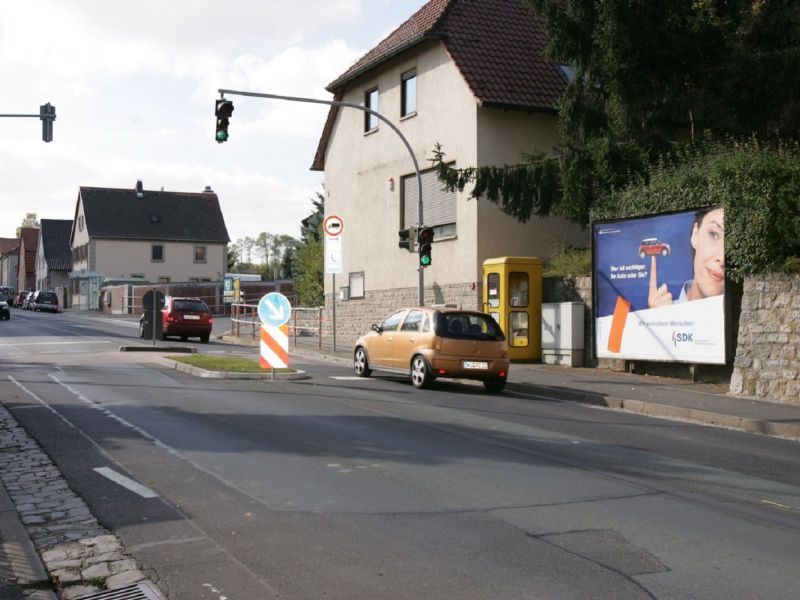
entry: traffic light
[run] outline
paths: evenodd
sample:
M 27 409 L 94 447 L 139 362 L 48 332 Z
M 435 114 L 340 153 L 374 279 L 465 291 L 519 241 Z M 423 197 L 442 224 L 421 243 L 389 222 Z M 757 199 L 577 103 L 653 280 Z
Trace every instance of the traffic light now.
M 53 139 L 53 122 L 56 117 L 56 108 L 49 103 L 48 103 L 40 106 L 40 111 L 39 115 L 42 122 L 42 140 L 45 142 L 51 142 Z
M 432 227 L 423 227 L 419 230 L 418 237 L 419 259 L 419 263 L 422 267 L 426 267 L 430 265 L 432 261 L 431 250 L 432 252 L 432 243 L 434 239 L 434 231 Z
M 407 250 L 410 252 L 414 252 L 416 249 L 416 242 L 417 228 L 408 228 L 399 230 L 399 236 L 400 240 L 398 246 Z
M 228 132 L 229 120 L 234 109 L 233 103 L 231 101 L 223 99 L 217 99 L 215 107 L 215 116 L 217 117 L 215 138 L 218 143 L 222 143 L 228 140 L 229 136 Z

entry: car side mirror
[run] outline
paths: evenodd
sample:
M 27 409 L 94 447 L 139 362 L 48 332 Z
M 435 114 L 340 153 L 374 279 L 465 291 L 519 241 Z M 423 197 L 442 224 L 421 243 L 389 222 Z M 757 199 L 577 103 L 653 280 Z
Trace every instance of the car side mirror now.
M 373 324 L 371 328 L 375 332 L 380 334 L 382 332 L 382 328 L 378 325 L 377 324 Z

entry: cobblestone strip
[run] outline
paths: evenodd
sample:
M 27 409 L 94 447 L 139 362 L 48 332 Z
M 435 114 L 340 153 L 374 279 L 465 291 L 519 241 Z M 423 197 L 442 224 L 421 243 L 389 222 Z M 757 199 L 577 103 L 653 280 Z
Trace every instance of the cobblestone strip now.
M 48 456 L 18 423 L 5 407 L 0 405 L 0 480 L 15 504 L 18 513 L 40 555 L 51 578 L 63 600 L 70 600 L 86 594 L 128 586 L 145 579 L 134 559 L 126 555 L 120 541 L 99 524 L 82 499 L 74 493 Z

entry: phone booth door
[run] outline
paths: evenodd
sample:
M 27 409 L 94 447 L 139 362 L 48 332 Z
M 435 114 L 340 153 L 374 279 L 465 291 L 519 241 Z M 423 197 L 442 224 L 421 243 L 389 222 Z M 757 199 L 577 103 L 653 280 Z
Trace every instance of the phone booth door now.
M 503 257 L 484 261 L 484 311 L 491 315 L 500 325 L 506 336 L 509 346 L 509 355 L 512 360 L 541 360 L 541 260 L 537 258 L 517 257 Z

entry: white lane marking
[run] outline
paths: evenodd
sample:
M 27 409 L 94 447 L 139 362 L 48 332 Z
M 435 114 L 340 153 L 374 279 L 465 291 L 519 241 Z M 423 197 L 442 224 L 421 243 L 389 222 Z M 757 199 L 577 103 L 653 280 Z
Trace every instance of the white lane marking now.
M 220 481 L 223 485 L 235 490 L 246 497 L 269 508 L 275 510 L 269 503 L 253 496 L 246 491 L 212 471 L 202 466 L 194 460 L 190 459 L 145 431 L 97 404 L 63 382 L 59 381 L 53 374 L 48 373 L 48 377 L 72 393 L 82 402 L 121 424 L 135 431 L 158 447 L 178 458 L 185 461 L 193 467 Z M 244 570 L 249 573 L 275 598 L 279 595 L 277 589 L 228 551 L 208 532 L 179 508 L 160 498 L 165 505 L 180 514 L 190 526 L 202 534 L 205 538 Z M 89 442 L 112 463 L 120 465 L 114 458 L 91 437 L 59 412 L 9 374 L 8 379 L 24 391 Z
M 330 376 L 329 378 L 334 380 L 343 381 L 353 381 L 357 380 L 366 381 L 375 381 L 375 379 L 366 378 L 357 376 Z
M 107 467 L 100 467 L 92 469 L 96 472 L 112 481 L 144 498 L 151 498 L 158 497 L 158 494 L 151 489 Z
M 0 343 L 0 347 L 6 346 L 10 347 L 33 346 L 37 346 L 42 345 L 46 346 L 61 345 L 93 344 L 109 344 L 113 342 L 106 340 L 100 340 L 96 341 L 74 341 L 52 342 L 40 342 L 18 343 Z

